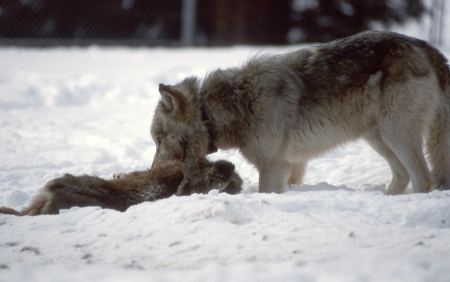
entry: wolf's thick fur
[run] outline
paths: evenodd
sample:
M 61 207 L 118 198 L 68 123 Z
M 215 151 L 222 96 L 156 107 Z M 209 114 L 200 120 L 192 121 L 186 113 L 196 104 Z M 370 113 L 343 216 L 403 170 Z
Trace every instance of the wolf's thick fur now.
M 180 195 L 188 195 L 194 193 L 206 193 L 213 189 L 217 189 L 221 192 L 226 192 L 230 194 L 238 194 L 241 190 L 242 180 L 234 170 L 234 164 L 224 161 L 210 162 L 205 159 L 199 161 L 197 178 L 191 179 L 185 178 L 184 174 L 196 174 L 191 171 L 186 173 L 184 165 L 177 160 L 159 166 L 146 171 L 137 171 L 127 174 L 123 174 L 110 180 L 105 180 L 98 177 L 85 175 L 77 176 L 66 174 L 62 177 L 49 181 L 32 199 L 28 207 L 21 212 L 5 207 L 0 207 L 0 213 L 20 215 L 58 214 L 60 209 L 68 209 L 75 206 L 83 207 L 90 206 L 96 206 L 121 211 L 125 211 L 129 207 L 147 201 L 152 201 L 169 197 L 175 194 Z
M 370 31 L 322 45 L 280 55 L 262 55 L 252 58 L 241 67 L 215 71 L 208 74 L 201 83 L 195 78 L 188 78 L 174 86 L 160 85 L 161 98 L 155 113 L 151 131 L 154 138 L 159 144 L 154 161 L 170 158 L 170 146 L 165 146 L 167 138 L 185 138 L 193 146 L 198 158 L 206 155 L 212 143 L 220 149 L 238 148 L 246 159 L 255 165 L 259 172 L 259 192 L 282 192 L 285 184 L 301 184 L 307 161 L 337 146 L 363 137 L 388 163 L 392 172 L 392 180 L 387 189 L 387 194 L 402 194 L 411 179 L 414 192 L 428 192 L 434 189 L 450 189 L 450 73 L 446 58 L 437 50 L 423 41 L 395 33 Z M 432 168 L 430 173 L 423 151 L 423 141 L 426 137 L 426 151 Z

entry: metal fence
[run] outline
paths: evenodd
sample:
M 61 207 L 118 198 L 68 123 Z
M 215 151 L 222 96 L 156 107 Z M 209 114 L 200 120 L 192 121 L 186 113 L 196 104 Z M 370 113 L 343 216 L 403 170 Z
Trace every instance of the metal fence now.
M 268 44 L 286 44 L 290 43 L 327 41 L 361 31 L 361 27 L 372 28 L 370 22 L 378 18 L 384 28 L 391 27 L 387 24 L 391 21 L 386 15 L 391 15 L 395 19 L 423 3 L 426 11 L 415 29 L 423 39 L 429 39 L 431 43 L 438 45 L 445 44 L 448 31 L 445 22 L 447 18 L 445 0 L 400 0 L 396 1 L 366 0 L 228 0 L 47 0 L 0 0 L 0 45 L 41 46 L 73 46 L 104 45 L 149 46 L 160 45 L 169 46 L 192 45 Z M 367 13 L 378 10 L 383 13 L 370 17 Z
M 105 45 L 121 43 L 129 45 L 163 45 L 180 44 L 180 34 L 182 7 L 180 0 L 150 1 L 134 0 L 76 0 L 72 1 L 62 0 L 0 0 L 0 41 L 4 44 L 35 45 L 88 45 L 92 42 Z

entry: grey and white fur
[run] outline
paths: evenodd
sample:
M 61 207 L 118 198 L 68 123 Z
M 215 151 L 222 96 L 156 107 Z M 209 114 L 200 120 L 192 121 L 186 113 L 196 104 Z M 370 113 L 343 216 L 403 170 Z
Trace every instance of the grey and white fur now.
M 154 159 L 155 166 L 161 161 L 170 158 L 170 146 L 166 146 L 169 138 L 185 138 L 191 145 L 198 159 L 212 152 L 215 147 L 222 149 L 238 148 L 244 157 L 259 170 L 259 192 L 273 192 L 280 193 L 287 184 L 301 184 L 308 161 L 340 145 L 362 138 L 389 163 L 392 173 L 392 180 L 387 187 L 387 195 L 402 194 L 411 180 L 414 193 L 428 192 L 434 189 L 450 189 L 450 71 L 445 57 L 436 49 L 424 41 L 395 33 L 375 31 L 369 31 L 329 43 L 279 55 L 258 55 L 250 59 L 240 67 L 213 71 L 201 81 L 193 76 L 173 86 L 160 85 L 161 99 L 156 109 L 151 129 L 154 140 L 159 144 Z M 431 171 L 428 166 L 423 149 L 424 140 Z

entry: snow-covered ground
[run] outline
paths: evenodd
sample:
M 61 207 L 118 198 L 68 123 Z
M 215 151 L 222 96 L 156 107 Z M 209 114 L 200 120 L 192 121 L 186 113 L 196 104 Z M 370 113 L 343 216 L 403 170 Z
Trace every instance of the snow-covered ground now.
M 390 178 L 390 171 L 386 163 L 362 141 L 338 149 L 310 162 L 304 184 L 280 195 L 256 193 L 258 172 L 235 151 L 222 151 L 210 157 L 214 159 L 226 158 L 234 163 L 245 182 L 244 193 L 233 196 L 216 193 L 179 197 L 134 206 L 124 213 L 92 207 L 67 209 L 59 215 L 31 217 L 0 216 L 0 281 L 369 281 L 450 281 L 450 191 L 418 195 L 409 193 L 401 196 L 385 196 L 383 191 Z M 189 75 L 203 76 L 208 70 L 238 65 L 261 48 L 240 47 L 209 49 L 137 49 L 92 47 L 85 49 L 37 49 L 0 48 L 0 205 L 21 209 L 46 182 L 65 173 L 97 175 L 109 179 L 114 173 L 147 169 L 151 163 L 156 148 L 148 133 L 158 96 L 158 83 L 172 84 Z M 264 48 L 264 51 L 281 52 L 297 47 Z

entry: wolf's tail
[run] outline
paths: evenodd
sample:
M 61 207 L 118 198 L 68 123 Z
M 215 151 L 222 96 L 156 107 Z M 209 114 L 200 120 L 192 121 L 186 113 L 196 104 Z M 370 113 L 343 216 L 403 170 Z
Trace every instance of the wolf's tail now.
M 448 75 L 444 75 L 445 83 L 441 83 L 441 87 L 443 93 L 441 102 L 432 125 L 430 126 L 430 130 L 426 146 L 429 161 L 431 165 L 431 170 L 436 182 L 436 188 L 440 190 L 450 190 L 450 70 L 447 65 L 444 66 Z
M 0 207 L 0 213 L 6 214 L 19 216 L 23 216 L 24 214 L 21 212 L 15 210 L 11 208 L 5 207 Z

